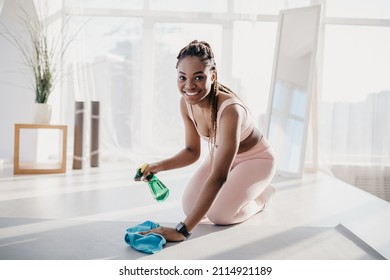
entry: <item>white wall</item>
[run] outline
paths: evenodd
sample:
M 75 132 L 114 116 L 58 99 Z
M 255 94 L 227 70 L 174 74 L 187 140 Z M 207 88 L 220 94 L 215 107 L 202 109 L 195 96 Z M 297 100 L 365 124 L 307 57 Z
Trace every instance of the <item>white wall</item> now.
M 18 49 L 10 44 L 7 40 L 0 36 L 0 128 L 0 159 L 13 159 L 14 123 L 31 123 L 33 112 L 33 106 L 35 97 L 31 78 L 28 75 L 30 72 L 23 63 L 23 58 Z M 6 0 L 0 15 L 0 22 L 12 30 L 20 30 L 20 25 L 16 13 L 19 8 L 17 1 L 11 0 Z M 30 14 L 32 19 L 38 18 L 32 1 L 23 1 L 23 8 Z M 27 36 L 22 32 L 17 32 L 22 36 Z

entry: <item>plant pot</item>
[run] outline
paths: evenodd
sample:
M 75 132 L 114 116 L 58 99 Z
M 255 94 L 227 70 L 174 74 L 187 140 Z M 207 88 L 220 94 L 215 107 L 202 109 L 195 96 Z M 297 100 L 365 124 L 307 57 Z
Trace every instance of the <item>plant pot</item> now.
M 34 123 L 37 124 L 50 124 L 52 111 L 52 107 L 50 104 L 44 103 L 35 103 L 34 106 Z

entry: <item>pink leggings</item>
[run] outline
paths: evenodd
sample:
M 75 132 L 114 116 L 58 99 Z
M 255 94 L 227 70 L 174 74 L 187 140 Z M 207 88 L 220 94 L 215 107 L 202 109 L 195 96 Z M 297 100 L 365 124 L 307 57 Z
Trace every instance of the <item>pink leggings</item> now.
M 263 137 L 252 149 L 237 155 L 234 160 L 226 181 L 222 187 L 206 216 L 212 223 L 223 225 L 234 224 L 242 222 L 251 217 L 263 209 L 264 205 L 256 201 L 269 184 L 275 173 L 275 169 L 276 165 L 273 152 Z M 183 194 L 182 205 L 184 213 L 188 215 L 193 207 L 201 189 L 211 170 L 211 161 L 209 156 L 196 172 L 189 182 L 186 189 Z

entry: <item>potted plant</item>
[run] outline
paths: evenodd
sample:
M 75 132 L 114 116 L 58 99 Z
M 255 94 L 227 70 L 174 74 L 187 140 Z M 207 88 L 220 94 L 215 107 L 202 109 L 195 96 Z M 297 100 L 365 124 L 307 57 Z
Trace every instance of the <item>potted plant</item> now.
M 18 17 L 21 27 L 26 34 L 14 33 L 5 25 L 1 24 L 1 30 L 0 35 L 9 41 L 15 47 L 20 51 L 28 68 L 31 72 L 33 78 L 32 83 L 35 93 L 35 110 L 34 123 L 50 123 L 51 115 L 51 105 L 48 104 L 49 97 L 52 92 L 58 80 L 59 66 L 68 44 L 64 44 L 61 32 L 57 33 L 58 35 L 49 38 L 48 29 L 47 10 L 47 6 L 40 6 L 41 10 L 42 20 L 38 17 L 33 17 L 20 5 Z

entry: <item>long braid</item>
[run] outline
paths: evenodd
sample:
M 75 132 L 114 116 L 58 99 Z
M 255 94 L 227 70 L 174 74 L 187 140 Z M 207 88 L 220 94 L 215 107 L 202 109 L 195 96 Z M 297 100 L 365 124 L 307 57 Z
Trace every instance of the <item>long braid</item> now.
M 216 79 L 213 84 L 212 90 L 209 96 L 210 96 L 210 101 L 211 107 L 210 105 L 211 115 L 211 125 L 209 135 L 209 149 L 212 156 L 213 152 L 213 151 L 216 144 L 217 121 L 218 105 L 218 95 L 219 93 L 218 88 L 218 83 L 217 79 Z
M 217 72 L 216 65 L 213 52 L 210 45 L 207 42 L 194 40 L 185 47 L 180 51 L 177 57 L 178 61 L 177 60 L 176 69 L 183 58 L 190 56 L 194 56 L 199 58 L 206 66 L 210 66 L 210 70 Z M 209 137 L 209 146 L 211 157 L 216 144 L 217 121 L 218 105 L 218 96 L 219 92 L 223 92 L 228 94 L 237 95 L 227 87 L 221 84 L 215 79 L 209 95 L 209 99 L 211 115 Z

